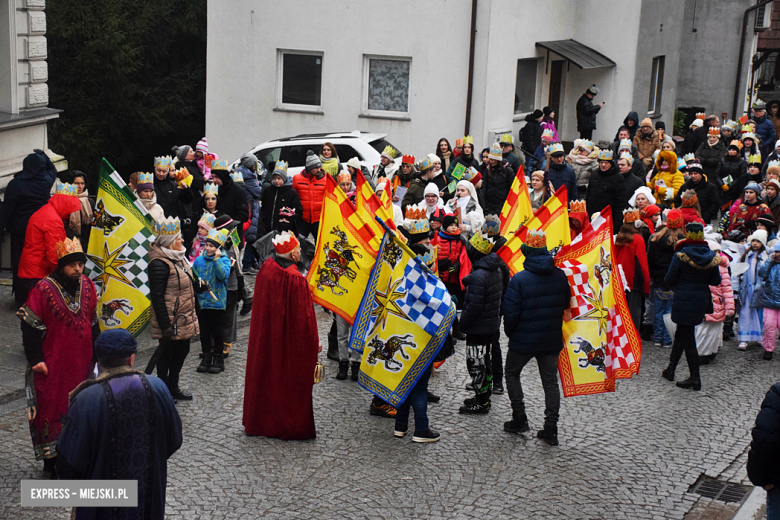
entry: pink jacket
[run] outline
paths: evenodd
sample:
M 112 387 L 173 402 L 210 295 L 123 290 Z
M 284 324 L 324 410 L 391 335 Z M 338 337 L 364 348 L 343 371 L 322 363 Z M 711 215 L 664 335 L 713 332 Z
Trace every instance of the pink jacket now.
M 728 269 L 729 263 L 729 259 L 721 253 L 721 261 L 719 267 L 721 278 L 721 284 L 718 286 L 710 286 L 714 313 L 706 315 L 705 320 L 711 322 L 723 322 L 727 314 L 735 314 L 735 304 L 733 290 Z

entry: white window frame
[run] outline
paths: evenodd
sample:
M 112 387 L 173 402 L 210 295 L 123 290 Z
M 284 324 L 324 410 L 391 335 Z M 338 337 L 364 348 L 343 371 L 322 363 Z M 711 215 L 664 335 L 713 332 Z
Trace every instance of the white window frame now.
M 654 56 L 651 66 L 650 89 L 649 94 L 647 115 L 652 116 L 661 116 L 660 106 L 662 101 L 663 89 L 663 83 L 665 72 L 665 55 Z M 660 89 L 659 86 L 659 76 L 660 78 Z
M 324 83 L 325 72 L 324 51 L 312 51 L 292 49 L 277 49 L 277 81 L 276 106 L 274 110 L 281 111 L 301 112 L 323 114 L 322 107 L 323 94 L 322 90 Z M 320 105 L 312 105 L 285 103 L 283 101 L 284 59 L 284 54 L 289 54 L 319 56 L 321 60 L 322 74 L 320 86 Z
M 410 120 L 412 97 L 413 66 L 412 57 L 380 55 L 375 55 L 364 55 L 363 60 L 363 84 L 361 106 L 361 117 L 388 119 Z M 391 61 L 405 61 L 409 63 L 408 103 L 406 112 L 398 111 L 372 110 L 368 109 L 369 80 L 370 66 L 370 60 L 373 59 Z

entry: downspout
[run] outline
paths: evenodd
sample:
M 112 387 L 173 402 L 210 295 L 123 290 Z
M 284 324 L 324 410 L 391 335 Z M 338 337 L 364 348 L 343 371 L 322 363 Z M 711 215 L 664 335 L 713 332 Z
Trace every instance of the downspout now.
M 732 111 L 732 118 L 736 120 L 737 118 L 737 111 L 740 95 L 740 87 L 743 62 L 744 48 L 745 48 L 748 19 L 749 13 L 772 2 L 775 0 L 764 0 L 759 2 L 755 5 L 750 7 L 744 11 L 741 34 L 740 46 L 738 60 L 738 65 L 736 77 Z M 752 85 L 749 86 L 752 90 Z
M 468 76 L 465 124 L 464 135 L 470 135 L 470 119 L 472 103 L 473 80 L 474 68 L 474 59 L 476 31 L 477 4 L 478 0 L 472 0 L 471 24 L 469 61 Z

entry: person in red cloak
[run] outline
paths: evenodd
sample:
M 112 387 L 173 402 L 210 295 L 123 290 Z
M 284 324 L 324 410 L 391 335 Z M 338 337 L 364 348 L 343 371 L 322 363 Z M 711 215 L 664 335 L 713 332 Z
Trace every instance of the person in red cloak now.
M 18 273 L 19 281 L 19 289 L 17 297 L 20 301 L 26 301 L 28 294 L 38 281 L 46 277 L 57 268 L 58 262 L 55 246 L 66 239 L 65 222 L 68 222 L 71 214 L 81 209 L 75 185 L 71 186 L 72 194 L 66 194 L 71 185 L 57 183 L 57 193 L 50 198 L 47 204 L 42 207 L 30 217 L 27 227 L 24 246 L 20 260 Z
M 570 202 L 569 216 L 570 230 L 570 235 L 572 241 L 583 232 L 589 224 L 590 222 L 586 208 L 585 200 L 576 200 Z
M 271 437 L 286 440 L 303 440 L 316 438 L 312 400 L 315 366 L 321 349 L 312 298 L 306 282 L 297 269 L 301 251 L 297 237 L 287 232 L 283 232 L 273 239 L 276 254 L 264 262 L 256 277 L 255 293 L 263 296 L 254 299 L 248 344 L 243 415 L 243 424 L 247 435 Z

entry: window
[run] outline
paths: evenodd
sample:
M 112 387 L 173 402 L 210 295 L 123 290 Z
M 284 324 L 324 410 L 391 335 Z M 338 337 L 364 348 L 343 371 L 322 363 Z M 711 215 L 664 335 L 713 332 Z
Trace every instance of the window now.
M 305 166 L 306 157 L 309 150 L 313 151 L 318 156 L 321 149 L 321 144 L 310 144 L 308 145 L 297 145 L 286 147 L 288 163 L 288 168 L 301 167 Z
M 279 79 L 280 105 L 306 109 L 320 108 L 321 102 L 322 68 L 323 54 L 301 51 L 290 52 L 286 51 L 279 51 Z
M 399 149 L 384 138 L 380 138 L 369 143 L 377 152 L 381 154 L 387 146 L 391 146 L 397 150 Z
M 340 144 L 334 144 L 337 150 L 338 159 L 340 163 L 345 163 L 351 159 L 356 158 L 361 161 L 365 159 L 355 150 L 355 149 L 348 145 Z
M 650 87 L 648 110 L 648 115 L 660 115 L 663 84 L 664 66 L 665 56 L 658 56 L 653 58 Z
M 516 82 L 514 104 L 514 113 L 518 114 L 532 112 L 536 103 L 536 92 L 538 59 L 520 59 L 517 61 Z
M 411 58 L 382 58 L 365 56 L 364 61 L 364 89 L 363 112 L 368 115 L 385 116 L 408 116 L 409 110 L 409 102 L 411 63 Z
M 270 164 L 275 164 L 278 160 L 282 159 L 281 155 L 282 149 L 281 147 L 274 147 L 260 150 L 254 153 L 255 155 L 260 162 L 262 162 L 265 167 L 268 168 Z

